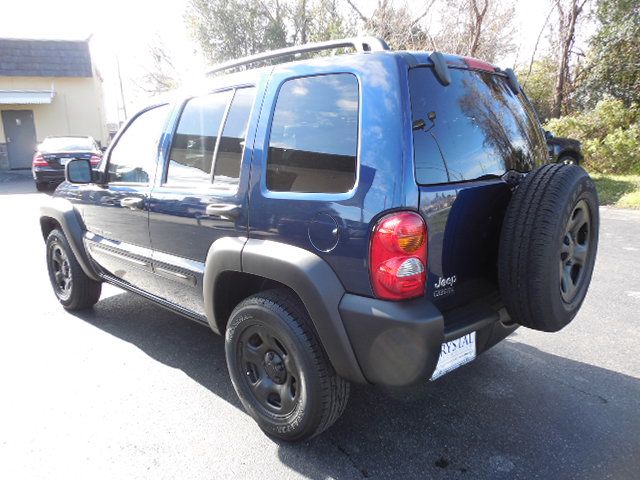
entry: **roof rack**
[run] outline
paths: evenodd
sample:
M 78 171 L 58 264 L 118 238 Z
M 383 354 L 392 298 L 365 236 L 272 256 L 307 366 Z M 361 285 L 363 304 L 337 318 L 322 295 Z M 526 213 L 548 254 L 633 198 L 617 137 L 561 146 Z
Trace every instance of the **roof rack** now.
M 265 60 L 293 55 L 347 47 L 353 47 L 358 53 L 389 50 L 389 46 L 383 39 L 375 37 L 356 37 L 352 38 L 340 39 L 321 42 L 311 43 L 274 50 L 248 56 L 238 59 L 228 61 L 217 65 L 205 71 L 207 75 L 233 68 Z

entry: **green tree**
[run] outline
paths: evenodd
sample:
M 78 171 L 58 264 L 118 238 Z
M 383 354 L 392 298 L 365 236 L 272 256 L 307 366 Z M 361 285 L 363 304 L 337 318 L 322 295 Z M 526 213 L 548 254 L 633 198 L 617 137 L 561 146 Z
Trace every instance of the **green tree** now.
M 545 121 L 551 118 L 554 98 L 554 89 L 556 81 L 557 69 L 557 61 L 553 58 L 549 56 L 545 56 L 539 59 L 534 60 L 530 67 L 517 68 L 517 74 L 523 85 L 523 87 L 536 110 L 541 121 Z
M 206 57 L 213 63 L 292 45 L 353 35 L 353 24 L 337 13 L 337 0 L 190 0 L 186 15 L 186 22 L 194 38 L 200 45 Z
M 594 109 L 550 120 L 544 127 L 561 136 L 576 138 L 582 142 L 585 159 L 585 165 L 588 169 L 601 173 L 640 174 L 640 105 L 636 103 L 627 108 L 621 99 L 605 98 L 597 103 Z
M 596 103 L 607 95 L 622 100 L 627 107 L 634 103 L 640 103 L 640 2 L 636 0 L 597 0 L 596 17 L 600 25 L 598 32 L 591 38 L 588 54 L 588 66 L 583 80 L 580 85 L 577 97 L 583 107 L 593 107 Z
M 191 0 L 187 9 L 186 22 L 195 40 L 199 43 L 206 58 L 212 61 L 221 61 L 247 55 L 266 50 L 287 46 L 287 34 L 285 14 L 285 10 L 279 2 L 264 2 L 253 0 Z

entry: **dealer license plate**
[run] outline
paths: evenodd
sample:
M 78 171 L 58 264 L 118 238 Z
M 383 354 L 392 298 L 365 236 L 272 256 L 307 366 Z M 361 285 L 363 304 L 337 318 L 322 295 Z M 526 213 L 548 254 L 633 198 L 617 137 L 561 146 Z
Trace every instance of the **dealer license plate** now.
M 430 380 L 434 380 L 450 372 L 463 365 L 472 361 L 476 356 L 476 332 L 472 332 L 459 338 L 442 344 L 439 359 L 435 370 Z

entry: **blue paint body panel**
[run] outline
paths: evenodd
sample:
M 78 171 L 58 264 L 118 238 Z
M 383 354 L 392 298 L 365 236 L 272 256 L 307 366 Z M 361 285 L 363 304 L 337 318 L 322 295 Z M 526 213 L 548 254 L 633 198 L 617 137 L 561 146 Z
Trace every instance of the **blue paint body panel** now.
M 208 249 L 216 239 L 230 236 L 276 241 L 311 251 L 327 262 L 336 274 L 346 292 L 369 297 L 373 296 L 368 269 L 369 244 L 372 227 L 382 215 L 394 210 L 408 209 L 420 212 L 428 225 L 428 281 L 425 296 L 444 312 L 479 298 L 491 298 L 497 294 L 496 269 L 497 241 L 504 212 L 511 195 L 510 187 L 501 178 L 427 186 L 417 185 L 414 167 L 413 122 L 409 83 L 409 69 L 432 64 L 427 53 L 387 51 L 319 58 L 238 73 L 214 79 L 201 92 L 169 101 L 170 113 L 158 142 L 157 168 L 149 184 L 144 186 L 78 185 L 62 184 L 55 194 L 72 200 L 82 215 L 92 243 L 98 237 L 111 242 L 108 247 L 126 257 L 151 263 L 150 270 L 133 263 L 125 267 L 120 259 L 99 256 L 93 259 L 112 276 L 145 285 L 145 289 L 204 318 L 202 281 Z M 296 78 L 336 73 L 352 74 L 357 79 L 359 95 L 356 184 L 349 192 L 336 194 L 272 192 L 266 187 L 266 166 L 271 122 L 283 82 Z M 237 192 L 228 193 L 206 185 L 195 188 L 175 187 L 164 185 L 169 153 L 182 109 L 191 96 L 244 86 L 255 86 L 256 97 L 248 125 Z M 207 205 L 221 203 L 237 207 L 239 214 L 233 218 L 213 217 L 206 214 Z M 143 207 L 133 212 L 119 205 L 122 197 L 140 197 Z M 442 278 L 456 277 L 447 294 L 437 287 Z M 464 63 L 459 57 L 445 56 L 451 66 L 464 69 Z M 100 167 L 105 173 L 112 145 Z

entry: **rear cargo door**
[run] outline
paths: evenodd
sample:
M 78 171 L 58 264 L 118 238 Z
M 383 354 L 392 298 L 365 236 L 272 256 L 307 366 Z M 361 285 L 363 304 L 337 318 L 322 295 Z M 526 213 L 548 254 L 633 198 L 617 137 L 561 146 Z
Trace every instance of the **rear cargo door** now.
M 511 90 L 504 76 L 491 72 L 450 67 L 451 83 L 445 86 L 438 82 L 431 67 L 418 67 L 409 71 L 412 112 L 415 172 L 420 191 L 420 211 L 427 223 L 429 234 L 429 264 L 427 294 L 441 310 L 446 311 L 476 300 L 491 303 L 499 301 L 497 286 L 497 250 L 502 219 L 512 191 L 505 179 L 514 172 L 527 172 L 546 161 L 546 152 L 541 129 L 532 110 L 521 94 L 517 95 Z

